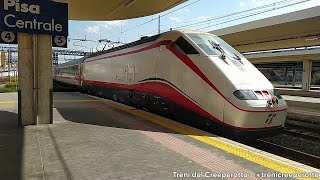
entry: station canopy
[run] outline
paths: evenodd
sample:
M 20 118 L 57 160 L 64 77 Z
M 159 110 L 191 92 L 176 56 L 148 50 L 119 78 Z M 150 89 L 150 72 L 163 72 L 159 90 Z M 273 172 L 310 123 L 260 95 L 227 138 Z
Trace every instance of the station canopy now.
M 316 46 L 320 46 L 320 6 L 310 8 L 296 11 L 281 15 L 271 17 L 250 22 L 229 27 L 209 32 L 219 36 L 239 51 L 241 52 L 260 51 L 276 49 L 294 48 L 299 47 Z
M 59 2 L 63 2 L 68 3 L 69 7 L 69 20 L 82 20 L 101 21 L 118 20 L 134 18 L 146 16 L 158 13 L 174 7 L 186 1 L 187 0 L 53 0 Z

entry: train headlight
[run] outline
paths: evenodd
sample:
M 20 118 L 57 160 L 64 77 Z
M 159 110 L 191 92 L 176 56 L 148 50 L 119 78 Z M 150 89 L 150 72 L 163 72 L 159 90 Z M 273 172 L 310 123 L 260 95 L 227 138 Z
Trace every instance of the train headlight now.
M 255 100 L 259 99 L 257 97 L 252 90 L 238 90 L 233 93 L 238 99 L 243 100 Z

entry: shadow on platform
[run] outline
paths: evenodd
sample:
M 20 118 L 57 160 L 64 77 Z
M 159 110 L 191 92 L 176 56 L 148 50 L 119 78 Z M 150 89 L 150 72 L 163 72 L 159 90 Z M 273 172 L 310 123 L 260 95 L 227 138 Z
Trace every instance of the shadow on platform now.
M 72 107 L 64 108 L 56 107 L 57 110 L 64 119 L 72 122 L 86 124 L 102 126 L 114 128 L 128 129 L 135 130 L 150 131 L 157 132 L 170 133 L 181 134 L 171 130 L 160 126 L 132 114 L 120 110 L 112 107 L 106 107 L 109 109 L 104 112 L 93 107 L 88 105 L 86 109 L 82 108 Z M 125 121 L 122 117 L 120 116 L 125 117 Z M 129 121 L 131 122 L 124 122 Z
M 24 132 L 23 128 L 18 128 L 18 114 L 10 112 L 4 111 L 0 111 L 0 175 L 1 179 L 21 179 L 22 175 L 22 168 L 23 150 Z
M 73 122 L 94 125 L 126 129 L 147 131 L 167 133 L 177 134 L 181 134 L 181 133 L 171 130 L 132 114 L 110 106 L 101 104 L 93 103 L 86 103 L 85 105 L 80 103 L 78 107 L 66 107 L 58 105 L 55 107 L 60 114 L 65 120 Z M 180 120 L 178 122 L 195 127 L 196 128 L 201 129 L 205 131 L 210 132 L 206 127 L 188 122 L 184 122 Z M 195 133 L 191 135 L 200 135 Z M 122 120 L 126 118 L 128 120 Z M 184 118 L 187 119 L 191 118 Z

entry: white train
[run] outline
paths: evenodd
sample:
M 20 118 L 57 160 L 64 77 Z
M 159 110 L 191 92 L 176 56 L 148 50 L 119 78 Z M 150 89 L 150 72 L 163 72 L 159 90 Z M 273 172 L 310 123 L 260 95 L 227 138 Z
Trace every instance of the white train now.
M 205 124 L 228 133 L 250 134 L 263 136 L 280 132 L 284 125 L 286 117 L 287 104 L 275 91 L 273 86 L 263 74 L 257 69 L 243 56 L 220 38 L 208 33 L 186 30 L 174 30 L 156 36 L 145 38 L 135 42 L 97 53 L 82 59 L 57 66 L 54 75 L 54 80 L 74 85 L 88 92 L 124 103 L 146 108 L 155 112 L 167 115 L 190 124 Z

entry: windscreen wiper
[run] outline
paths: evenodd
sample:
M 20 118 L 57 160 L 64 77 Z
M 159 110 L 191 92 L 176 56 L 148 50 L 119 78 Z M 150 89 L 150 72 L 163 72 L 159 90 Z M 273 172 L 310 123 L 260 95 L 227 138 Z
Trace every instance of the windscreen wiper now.
M 234 58 L 238 60 L 241 60 L 240 55 L 239 57 L 236 53 L 232 53 L 234 54 Z
M 221 48 L 220 44 L 213 42 L 215 41 L 209 40 L 208 40 L 210 44 L 211 44 L 213 48 L 218 50 L 221 54 L 221 58 L 224 60 L 226 58 L 226 54 L 224 50 Z

